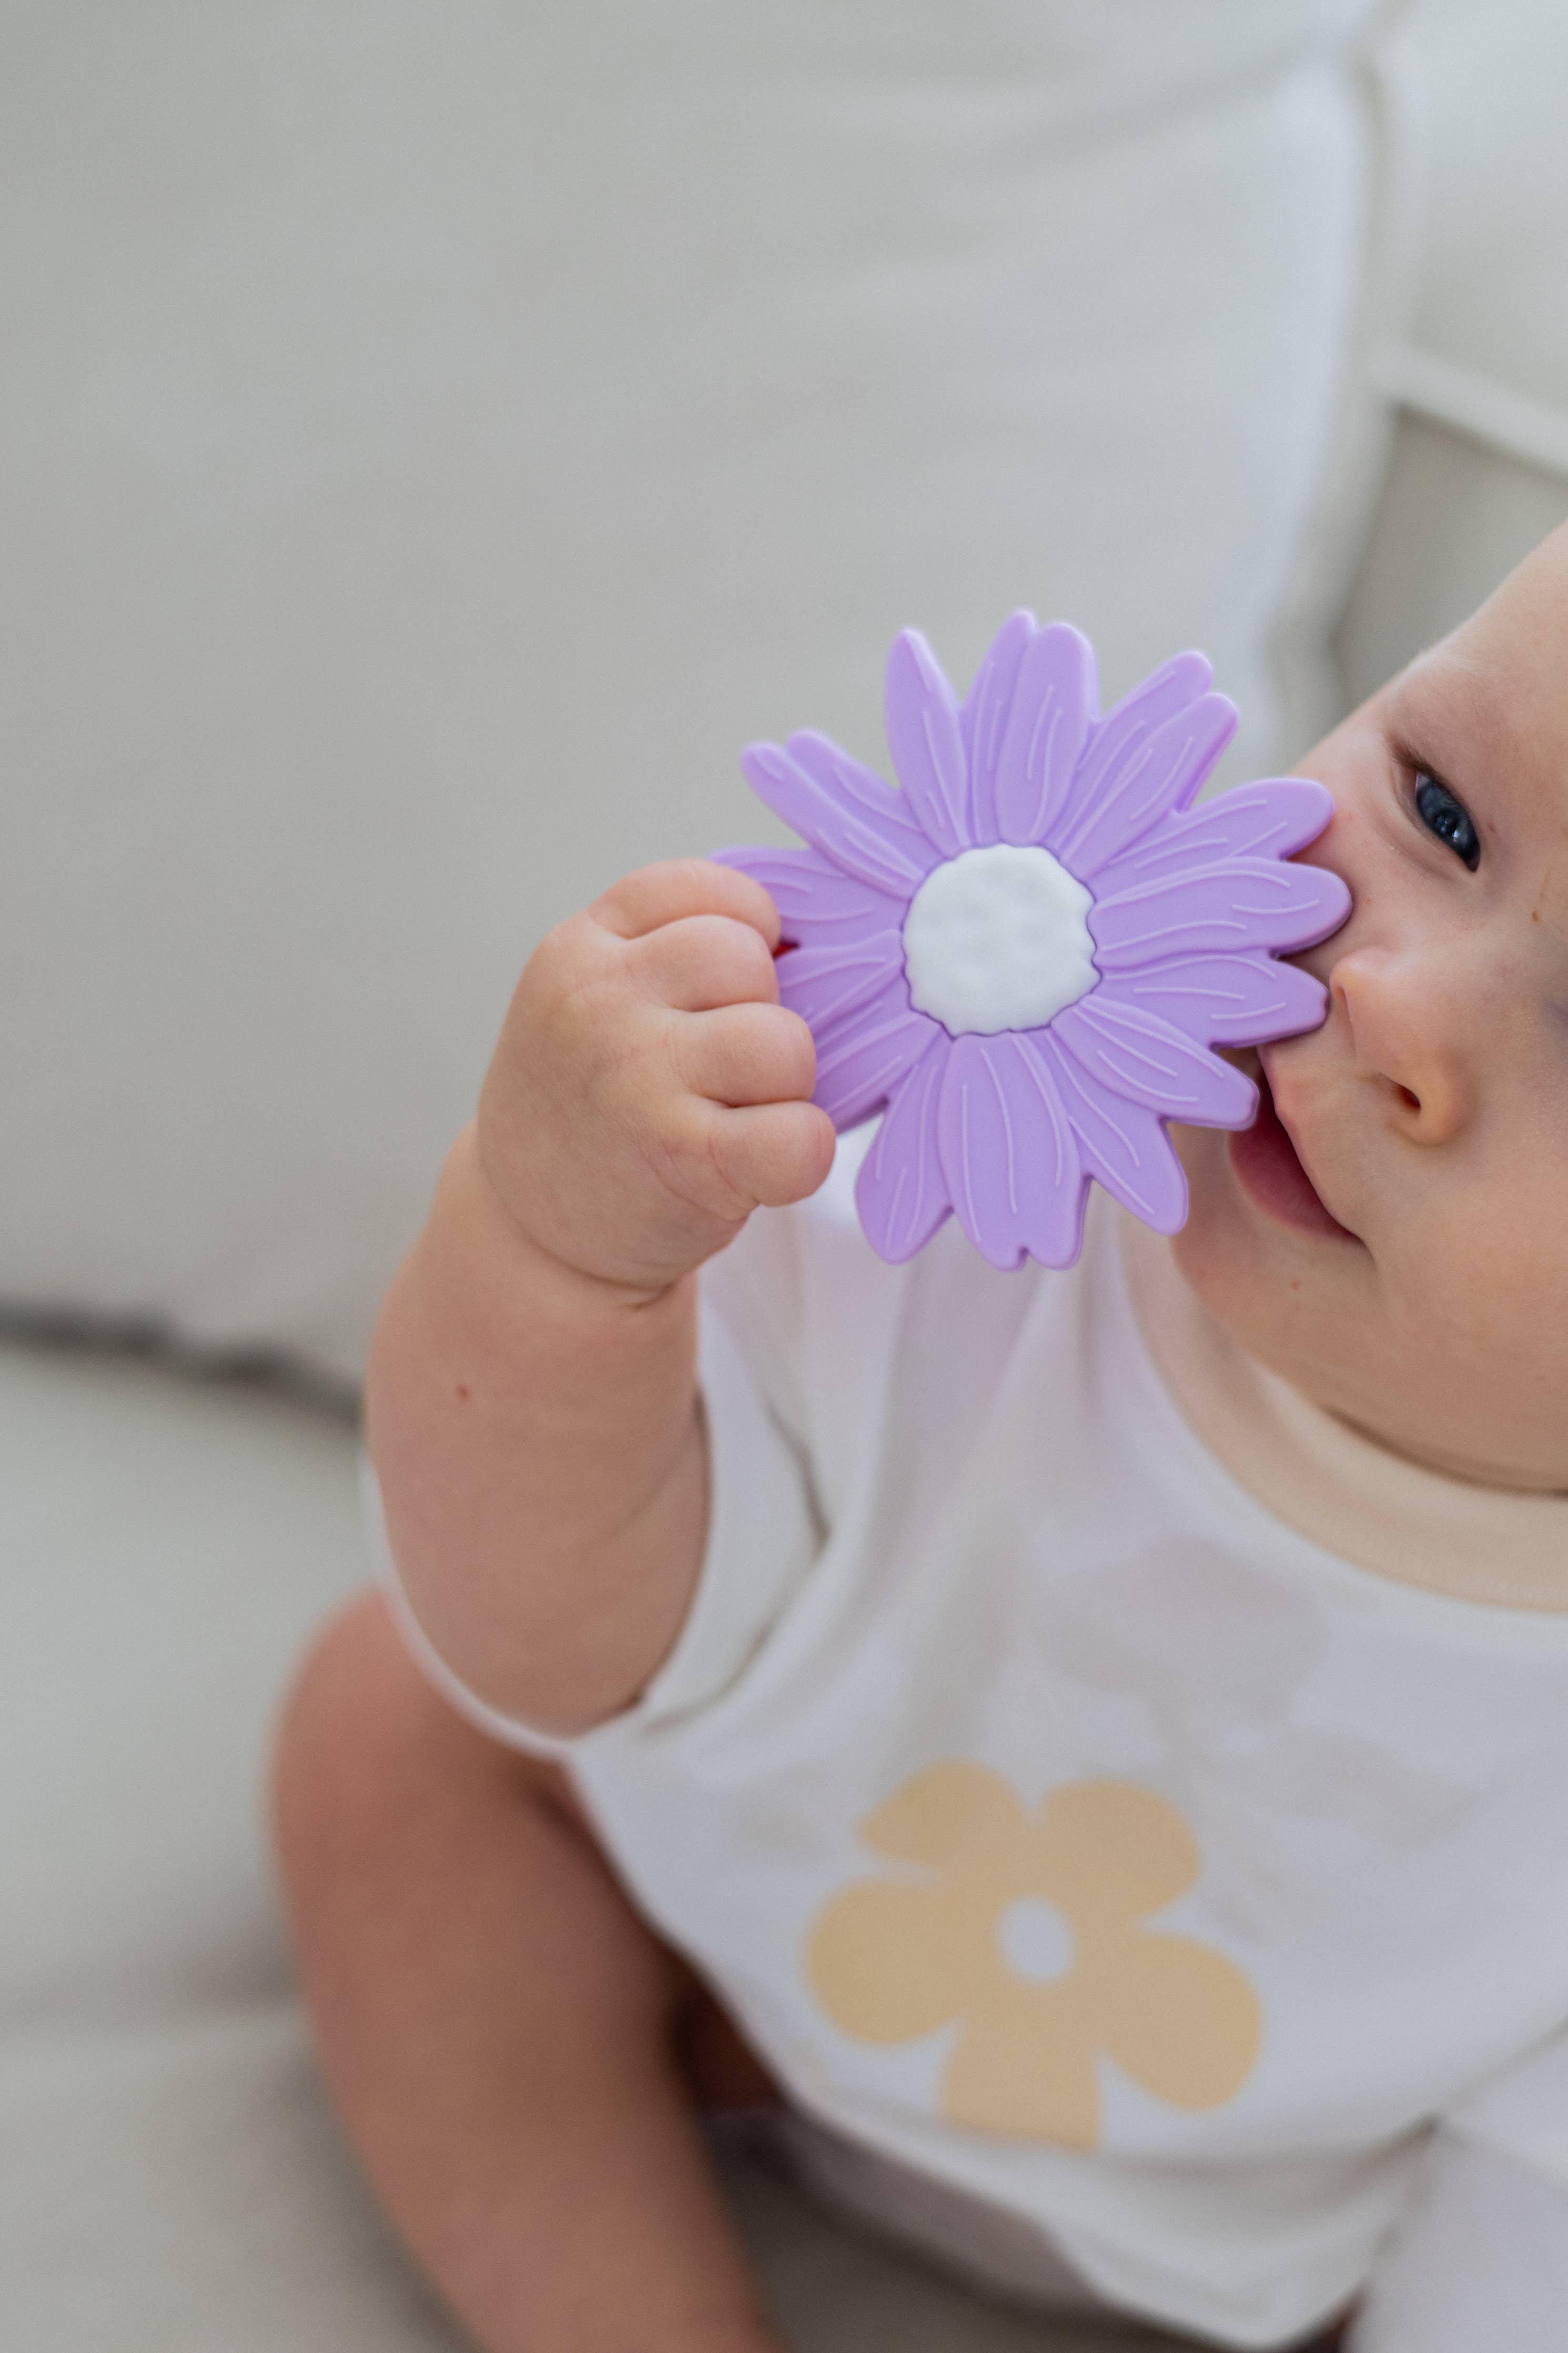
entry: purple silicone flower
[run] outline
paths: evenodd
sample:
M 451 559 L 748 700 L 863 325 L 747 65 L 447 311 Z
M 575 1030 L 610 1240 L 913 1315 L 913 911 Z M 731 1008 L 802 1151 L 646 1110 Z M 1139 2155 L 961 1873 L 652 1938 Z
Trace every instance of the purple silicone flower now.
M 1026 1255 L 1060 1268 L 1077 1258 L 1090 1176 L 1158 1231 L 1175 1231 L 1186 1217 L 1186 1185 L 1163 1122 L 1245 1127 L 1256 1111 L 1255 1087 L 1207 1047 L 1258 1043 L 1317 1026 L 1325 1009 L 1321 985 L 1271 954 L 1310 944 L 1343 922 L 1350 894 L 1333 873 L 1281 862 L 1321 830 L 1332 809 L 1325 787 L 1307 779 L 1271 779 L 1237 787 L 1195 811 L 1190 805 L 1234 730 L 1236 714 L 1199 653 L 1179 654 L 1100 718 L 1093 649 L 1079 631 L 1016 612 L 997 634 L 962 706 L 921 634 L 901 633 L 888 659 L 886 729 L 900 793 L 815 731 L 748 749 L 742 765 L 756 792 L 811 846 L 805 849 L 731 849 L 716 855 L 761 880 L 779 907 L 786 949 L 777 963 L 782 999 L 811 1026 L 818 1051 L 815 1099 L 843 1130 L 886 1108 L 857 1183 L 858 1211 L 873 1248 L 894 1262 L 913 1256 L 951 1212 L 993 1265 L 1012 1269 Z

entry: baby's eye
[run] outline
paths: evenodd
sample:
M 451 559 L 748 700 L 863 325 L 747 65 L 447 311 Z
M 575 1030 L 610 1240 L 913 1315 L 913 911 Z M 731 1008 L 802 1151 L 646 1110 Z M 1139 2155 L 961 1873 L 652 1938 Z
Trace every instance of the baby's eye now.
M 1416 812 L 1429 830 L 1450 847 L 1472 872 L 1478 868 L 1480 856 L 1480 843 L 1475 825 L 1463 805 L 1447 787 L 1428 775 L 1417 776 L 1414 797 Z

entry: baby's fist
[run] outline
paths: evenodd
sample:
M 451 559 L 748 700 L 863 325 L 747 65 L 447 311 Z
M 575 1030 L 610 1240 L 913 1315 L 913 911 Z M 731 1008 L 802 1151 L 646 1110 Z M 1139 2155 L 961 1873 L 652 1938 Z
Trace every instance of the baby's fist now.
M 794 1202 L 816 1189 L 831 1166 L 835 1139 L 828 1117 L 811 1103 L 816 1052 L 805 1023 L 780 1005 L 773 956 L 779 936 L 778 914 L 763 886 L 741 872 L 695 858 L 647 867 L 626 877 L 546 937 L 522 973 L 480 1098 L 479 1160 L 500 1202 L 531 1241 L 584 1273 L 640 1288 L 661 1289 L 729 1242 L 754 1207 Z

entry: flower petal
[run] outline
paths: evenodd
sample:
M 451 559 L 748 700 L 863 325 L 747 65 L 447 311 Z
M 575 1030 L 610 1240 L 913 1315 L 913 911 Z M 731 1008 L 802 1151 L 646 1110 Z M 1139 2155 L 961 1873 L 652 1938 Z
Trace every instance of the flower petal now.
M 1338 927 L 1349 912 L 1350 892 L 1339 877 L 1323 869 L 1256 860 L 1238 860 L 1204 872 L 1175 877 L 1098 901 L 1087 920 L 1096 944 L 1095 960 L 1103 972 L 1120 969 L 1162 958 L 1217 949 L 1297 949 L 1321 939 Z
M 1243 1971 L 1226 1957 L 1193 1937 L 1137 1930 L 1095 1949 L 1086 1959 L 1085 1987 L 1092 2004 L 1096 2039 L 1121 2069 L 1152 2096 L 1187 2112 L 1213 2109 L 1234 2098 L 1251 2072 L 1260 2046 L 1262 2021 L 1258 2000 Z
M 977 2017 L 968 2021 L 945 2069 L 939 2097 L 943 2115 L 961 2126 L 1080 2149 L 1092 2148 L 1099 2132 L 1099 2098 L 1090 2047 L 1075 2004 L 1043 1987 L 1027 2004 L 1010 2005 L 998 2018 Z
M 1173 1233 L 1184 1223 L 1187 1208 L 1186 1180 L 1157 1115 L 1107 1092 L 1047 1030 L 1030 1033 L 1038 1051 L 1057 1078 L 1059 1096 L 1079 1143 L 1084 1166 L 1116 1198 L 1158 1232 Z
M 794 947 L 780 955 L 775 964 L 781 1003 L 805 1018 L 815 1033 L 867 1001 L 902 973 L 903 949 L 900 932 L 889 929 L 857 942 Z
M 709 853 L 713 860 L 750 874 L 766 889 L 779 912 L 784 940 L 792 945 L 825 945 L 866 938 L 900 924 L 908 906 L 905 896 L 894 897 L 848 875 L 816 850 L 748 845 L 726 848 Z
M 1110 1777 L 1079 1781 L 1058 1788 L 1047 1799 L 1032 1834 L 1030 1887 L 1058 1904 L 1079 1933 L 1128 1929 L 1141 1918 L 1175 1901 L 1195 1881 L 1200 1864 L 1195 1841 L 1181 1813 L 1156 1791 L 1131 1781 Z
M 1123 696 L 1098 723 L 1086 759 L 1082 776 L 1087 802 L 1099 793 L 1106 777 L 1121 769 L 1142 742 L 1208 691 L 1213 681 L 1212 666 L 1203 653 L 1192 649 L 1173 657 Z
M 763 743 L 748 746 L 741 764 L 753 788 L 785 823 L 850 876 L 906 901 L 938 860 L 938 852 L 909 816 L 894 790 L 826 738 L 807 732 L 792 737 L 787 747 Z
M 1129 735 L 1125 755 L 1114 762 L 1104 759 L 1100 744 L 1073 792 L 1071 807 L 1050 847 L 1070 870 L 1091 883 L 1105 866 L 1119 859 L 1159 820 L 1192 799 L 1236 729 L 1237 711 L 1226 697 L 1207 692 L 1178 710 L 1150 733 Z
M 1054 1268 L 1072 1264 L 1080 1246 L 1085 1182 L 1081 1160 L 1051 1073 L 1040 1060 L 1030 1036 L 1005 1032 L 991 1035 L 967 1034 L 955 1040 L 943 1073 L 937 1124 L 943 1175 L 955 1210 L 969 1240 L 990 1263 L 1005 1271 L 1016 1267 L 1026 1253 Z
M 885 677 L 884 712 L 886 734 L 895 770 L 911 811 L 931 841 L 949 856 L 971 846 L 969 777 L 956 696 L 926 639 L 921 632 L 907 628 L 897 637 L 889 655 Z
M 853 1884 L 828 1901 L 809 1929 L 803 1957 L 805 1976 L 816 2000 L 836 2026 L 858 2040 L 879 2045 L 915 2040 L 947 2024 L 963 2006 L 973 1978 L 973 1930 L 944 1886 L 888 1880 Z
M 841 1130 L 854 1125 L 888 1100 L 898 1082 L 935 1040 L 947 1035 L 940 1025 L 910 1007 L 907 982 L 902 974 L 846 1019 L 826 1024 L 816 1036 L 816 1073 L 813 1100 Z
M 913 1257 L 949 1216 L 952 1206 L 942 1172 L 937 1134 L 937 1107 L 949 1046 L 938 1038 L 894 1092 L 875 1139 L 861 1164 L 856 1185 L 856 1198 L 862 1229 L 877 1254 L 890 1263 L 901 1263 Z
M 1198 808 L 1171 817 L 1146 835 L 1129 854 L 1098 875 L 1097 890 L 1103 897 L 1180 871 L 1199 870 L 1241 857 L 1287 858 L 1321 834 L 1333 813 L 1332 797 L 1325 787 L 1310 778 L 1266 778 L 1231 788 Z
M 994 844 L 998 838 L 995 790 L 996 771 L 1022 658 L 1037 632 L 1033 614 L 1022 609 L 1010 616 L 984 656 L 960 713 L 961 731 L 969 768 L 971 802 L 970 838 L 976 846 Z
M 1115 1093 L 1164 1116 L 1193 1124 L 1228 1128 L 1247 1127 L 1257 1113 L 1258 1092 L 1252 1082 L 1155 1014 L 1120 1001 L 1102 986 L 1056 1018 L 1051 1032 L 1089 1072 Z
M 1318 1028 L 1327 1009 L 1327 990 L 1310 974 L 1262 955 L 1218 955 L 1163 960 L 1105 977 L 1097 995 L 1150 1009 L 1201 1044 L 1255 1044 Z
M 1072 786 L 1065 818 L 1074 828 L 1098 806 L 1109 782 L 1135 764 L 1143 746 L 1166 723 L 1195 702 L 1212 685 L 1212 668 L 1205 657 L 1194 649 L 1175 656 L 1138 684 L 1104 716 L 1093 733 Z
M 1068 624 L 1058 622 L 1039 630 L 1023 651 L 994 780 L 996 820 L 1000 839 L 1017 845 L 1041 844 L 1066 804 L 1075 768 L 1088 741 L 1097 694 L 1094 653 L 1087 638 Z
M 1026 1814 L 1007 1781 L 988 1768 L 968 1759 L 947 1759 L 916 1773 L 858 1825 L 858 1837 L 888 1860 L 947 1871 L 979 1849 L 1016 1843 L 1032 1835 Z

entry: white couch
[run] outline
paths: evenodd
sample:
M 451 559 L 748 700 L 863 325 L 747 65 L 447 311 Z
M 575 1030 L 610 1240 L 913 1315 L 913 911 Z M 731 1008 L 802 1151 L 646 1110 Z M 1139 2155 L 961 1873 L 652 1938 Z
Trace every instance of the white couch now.
M 769 830 L 732 778 L 740 741 L 814 722 L 873 754 L 880 647 L 915 619 L 962 674 L 1010 604 L 1073 614 L 1095 631 L 1111 689 L 1183 641 L 1205 643 L 1248 715 L 1232 774 L 1292 758 L 1328 716 L 1454 620 L 1568 508 L 1568 18 L 1557 0 L 801 0 L 788 12 L 702 1 L 312 0 L 252 12 L 233 0 L 26 0 L 10 12 L 0 184 L 12 324 L 1 391 L 7 786 L 0 892 L 0 1292 L 14 1336 L 0 1354 L 0 2345 L 83 2353 L 428 2352 L 455 2341 L 389 2242 L 333 2135 L 294 2005 L 258 1820 L 258 1766 L 278 1691 L 313 1620 L 363 1577 L 347 1398 L 375 1295 L 472 1091 L 508 981 L 543 923 L 637 859 Z M 803 2348 L 1069 2347 L 1089 2336 L 999 2309 L 824 2220 L 756 2167 L 736 2162 L 734 2193 L 787 2330 Z M 293 1383 L 212 1370 L 214 1351 L 286 1362 Z

